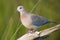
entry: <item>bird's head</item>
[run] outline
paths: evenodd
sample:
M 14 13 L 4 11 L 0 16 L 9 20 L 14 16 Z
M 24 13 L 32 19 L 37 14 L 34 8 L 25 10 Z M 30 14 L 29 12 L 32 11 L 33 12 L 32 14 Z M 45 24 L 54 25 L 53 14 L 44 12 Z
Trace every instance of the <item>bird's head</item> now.
M 24 7 L 22 6 L 18 6 L 17 9 L 18 12 L 23 12 L 24 11 Z

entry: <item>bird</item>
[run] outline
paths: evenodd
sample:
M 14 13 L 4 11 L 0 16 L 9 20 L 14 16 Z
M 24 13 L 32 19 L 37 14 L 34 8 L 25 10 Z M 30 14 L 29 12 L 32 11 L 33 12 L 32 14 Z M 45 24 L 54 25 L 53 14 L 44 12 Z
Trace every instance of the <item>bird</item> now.
M 18 12 L 20 12 L 20 19 L 23 25 L 32 32 L 33 32 L 38 29 L 38 28 L 43 26 L 44 25 L 49 23 L 53 23 L 53 22 L 42 16 L 41 16 L 27 12 L 23 6 L 18 6 L 17 9 Z

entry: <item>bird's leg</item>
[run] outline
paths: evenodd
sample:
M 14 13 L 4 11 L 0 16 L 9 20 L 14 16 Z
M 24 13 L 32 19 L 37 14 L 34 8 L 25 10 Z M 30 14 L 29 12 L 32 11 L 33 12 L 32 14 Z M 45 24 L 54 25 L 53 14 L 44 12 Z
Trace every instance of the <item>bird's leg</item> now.
M 33 33 L 37 30 L 31 29 L 30 28 L 28 32 L 31 33 Z

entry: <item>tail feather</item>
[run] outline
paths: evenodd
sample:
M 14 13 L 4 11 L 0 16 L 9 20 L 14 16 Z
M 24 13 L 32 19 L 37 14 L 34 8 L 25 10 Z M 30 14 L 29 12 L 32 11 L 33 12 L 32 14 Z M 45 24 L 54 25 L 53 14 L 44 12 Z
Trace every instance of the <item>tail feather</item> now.
M 50 23 L 59 24 L 57 22 L 51 21 L 50 22 Z

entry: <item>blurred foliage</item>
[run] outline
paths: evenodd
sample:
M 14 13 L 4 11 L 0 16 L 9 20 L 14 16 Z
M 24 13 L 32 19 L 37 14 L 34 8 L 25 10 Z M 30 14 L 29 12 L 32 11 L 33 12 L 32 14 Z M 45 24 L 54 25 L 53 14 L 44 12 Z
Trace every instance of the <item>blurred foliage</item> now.
M 39 15 L 43 16 L 52 21 L 54 21 L 58 23 L 59 25 L 60 21 L 60 0 L 41 0 L 40 1 L 36 7 L 34 9 L 32 12 L 31 11 L 34 6 L 35 4 L 36 6 L 36 4 L 39 0 L 0 0 L 0 40 L 15 40 L 27 32 L 27 30 L 23 25 L 22 26 L 19 18 L 19 14 L 16 9 L 18 7 L 16 6 L 23 5 L 28 12 L 34 13 L 38 14 Z M 52 33 L 49 38 L 48 38 L 44 40 L 60 40 L 60 29 L 59 31 Z M 38 29 L 41 30 L 42 30 L 50 27 L 54 25 L 55 24 L 46 24 L 48 25 L 43 25 L 45 26 Z

